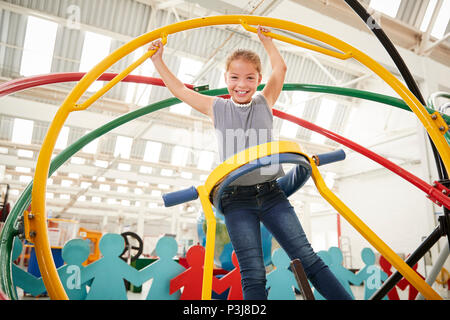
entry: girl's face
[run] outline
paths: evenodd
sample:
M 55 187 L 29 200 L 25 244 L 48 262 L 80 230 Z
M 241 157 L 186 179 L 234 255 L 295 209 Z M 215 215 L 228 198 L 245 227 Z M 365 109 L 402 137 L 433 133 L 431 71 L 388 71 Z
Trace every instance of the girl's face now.
M 253 96 L 256 91 L 258 86 L 261 82 L 262 78 L 261 74 L 259 73 L 253 63 L 242 59 L 236 59 L 231 62 L 229 66 L 228 70 L 225 74 L 225 80 L 230 95 L 234 102 L 241 104 L 245 104 L 250 102 Z

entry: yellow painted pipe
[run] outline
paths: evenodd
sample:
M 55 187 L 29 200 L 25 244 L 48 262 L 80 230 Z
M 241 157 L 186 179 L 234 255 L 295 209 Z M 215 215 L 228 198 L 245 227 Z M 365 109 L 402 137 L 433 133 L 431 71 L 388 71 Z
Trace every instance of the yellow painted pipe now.
M 214 263 L 215 236 L 216 228 L 216 221 L 213 210 L 211 202 L 209 200 L 209 196 L 204 186 L 199 186 L 197 189 L 202 206 L 204 212 L 207 225 L 206 236 L 205 254 L 204 263 L 203 275 L 202 290 L 202 300 L 210 300 L 212 293 L 212 283 Z
M 304 35 L 327 44 L 346 54 L 351 54 L 353 58 L 369 68 L 393 88 L 405 101 L 422 123 L 435 144 L 447 170 L 450 171 L 450 149 L 443 136 L 444 132 L 440 130 L 441 116 L 437 114 L 437 119 L 433 119 L 426 110 L 409 90 L 385 68 L 365 54 L 348 44 L 336 38 L 321 31 L 288 21 L 280 19 L 247 15 L 225 15 L 199 18 L 178 22 L 149 32 L 134 39 L 116 50 L 90 70 L 77 84 L 66 98 L 54 118 L 43 142 L 36 166 L 32 197 L 32 213 L 38 218 L 35 226 L 37 234 L 35 241 L 36 254 L 43 255 L 37 259 L 40 269 L 49 294 L 52 299 L 66 299 L 67 297 L 58 277 L 53 263 L 49 263 L 52 258 L 45 223 L 45 203 L 46 181 L 48 174 L 51 157 L 57 137 L 69 113 L 75 111 L 84 109 L 77 102 L 95 80 L 116 62 L 136 49 L 152 41 L 181 31 L 208 26 L 237 24 L 244 25 L 262 25 L 273 28 L 285 30 Z M 108 86 L 95 96 L 96 99 L 113 86 Z M 284 41 L 296 43 L 284 38 L 278 38 Z M 317 50 L 314 46 L 308 49 Z M 322 54 L 330 54 L 322 50 Z M 95 99 L 92 99 L 88 102 L 93 103 Z
M 319 192 L 347 221 L 381 254 L 390 262 L 392 266 L 402 274 L 426 299 L 433 300 L 442 300 L 442 297 L 434 290 L 409 266 L 385 243 L 354 213 L 328 188 L 325 183 L 313 159 L 310 159 L 310 163 L 312 168 L 312 178 Z

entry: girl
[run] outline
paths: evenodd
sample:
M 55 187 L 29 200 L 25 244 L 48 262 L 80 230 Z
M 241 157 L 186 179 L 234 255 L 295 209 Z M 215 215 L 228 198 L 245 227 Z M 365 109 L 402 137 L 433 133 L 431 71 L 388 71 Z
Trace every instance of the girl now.
M 240 177 L 224 190 L 221 201 L 227 229 L 240 266 L 244 299 L 264 300 L 268 298 L 265 290 L 266 274 L 263 258 L 260 230 L 261 221 L 277 240 L 292 260 L 297 258 L 301 260 L 307 276 L 317 290 L 327 299 L 352 299 L 331 272 L 328 267 L 313 250 L 306 237 L 295 211 L 275 180 L 284 174 L 280 165 L 270 170 L 264 167 Z M 163 46 L 160 40 L 155 41 L 150 45 L 149 50 L 157 50 L 151 58 L 157 70 L 167 87 L 173 95 L 213 120 L 218 139 L 220 159 L 222 161 L 247 148 L 272 141 L 272 129 L 273 121 L 272 108 L 281 93 L 287 68 L 283 59 L 271 38 L 265 35 L 269 30 L 258 25 L 258 36 L 269 57 L 272 69 L 269 80 L 260 94 L 254 95 L 262 79 L 260 58 L 254 52 L 247 50 L 237 50 L 227 60 L 226 65 L 225 80 L 231 100 L 203 95 L 187 88 L 167 67 L 162 58 Z

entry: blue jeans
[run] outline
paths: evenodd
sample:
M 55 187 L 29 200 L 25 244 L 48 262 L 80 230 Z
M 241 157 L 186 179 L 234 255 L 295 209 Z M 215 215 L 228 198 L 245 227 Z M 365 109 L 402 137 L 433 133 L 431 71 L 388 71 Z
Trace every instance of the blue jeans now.
M 221 198 L 222 209 L 232 245 L 238 259 L 240 268 L 244 299 L 249 300 L 266 300 L 267 296 L 265 287 L 266 281 L 266 272 L 263 257 L 260 228 L 260 221 L 268 229 L 292 260 L 299 258 L 307 276 L 313 285 L 327 300 L 345 300 L 352 299 L 327 266 L 313 250 L 308 240 L 297 216 L 288 199 L 275 181 L 265 183 L 252 186 L 230 186 L 226 188 Z

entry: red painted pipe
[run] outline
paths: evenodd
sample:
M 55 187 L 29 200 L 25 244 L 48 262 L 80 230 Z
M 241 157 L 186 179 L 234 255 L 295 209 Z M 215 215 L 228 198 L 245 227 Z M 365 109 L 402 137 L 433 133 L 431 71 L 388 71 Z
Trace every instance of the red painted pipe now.
M 450 209 L 450 198 L 445 194 L 440 191 L 419 178 L 390 161 L 356 143 L 341 136 L 335 133 L 320 127 L 312 123 L 276 109 L 273 109 L 273 115 L 277 116 L 285 120 L 290 121 L 308 129 L 318 133 L 341 144 L 346 146 L 376 162 L 403 178 L 417 187 L 428 195 L 432 201 L 437 201 L 442 204 L 447 208 Z
M 65 73 L 57 73 L 40 75 L 17 79 L 0 84 L 0 97 L 19 91 L 38 86 L 55 83 L 79 81 L 86 73 L 84 72 L 69 72 Z M 165 86 L 164 82 L 159 78 L 136 75 L 128 75 L 121 81 L 126 82 L 140 83 L 161 86 Z M 118 73 L 104 73 L 96 80 L 103 81 L 111 81 Z M 190 84 L 184 84 L 189 88 L 193 90 L 194 86 Z
M 367 149 L 358 144 L 339 135 L 316 125 L 312 123 L 276 109 L 273 109 L 273 115 L 292 122 L 325 136 L 367 157 L 400 176 L 427 194 L 431 200 L 439 205 L 443 204 L 446 208 L 450 209 L 450 198 L 437 189 L 390 161 Z M 40 75 L 9 81 L 0 85 L 0 97 L 25 89 L 47 84 L 65 82 L 78 81 L 86 74 L 82 72 L 70 72 L 68 73 L 57 73 L 44 75 Z M 128 82 L 145 83 L 160 86 L 165 86 L 162 79 L 136 75 L 129 75 L 121 81 Z M 104 73 L 97 79 L 101 81 L 108 81 L 114 78 L 118 74 L 112 73 Z M 195 86 L 189 84 L 184 84 L 191 89 Z M 229 97 L 229 95 L 224 95 L 221 97 Z

